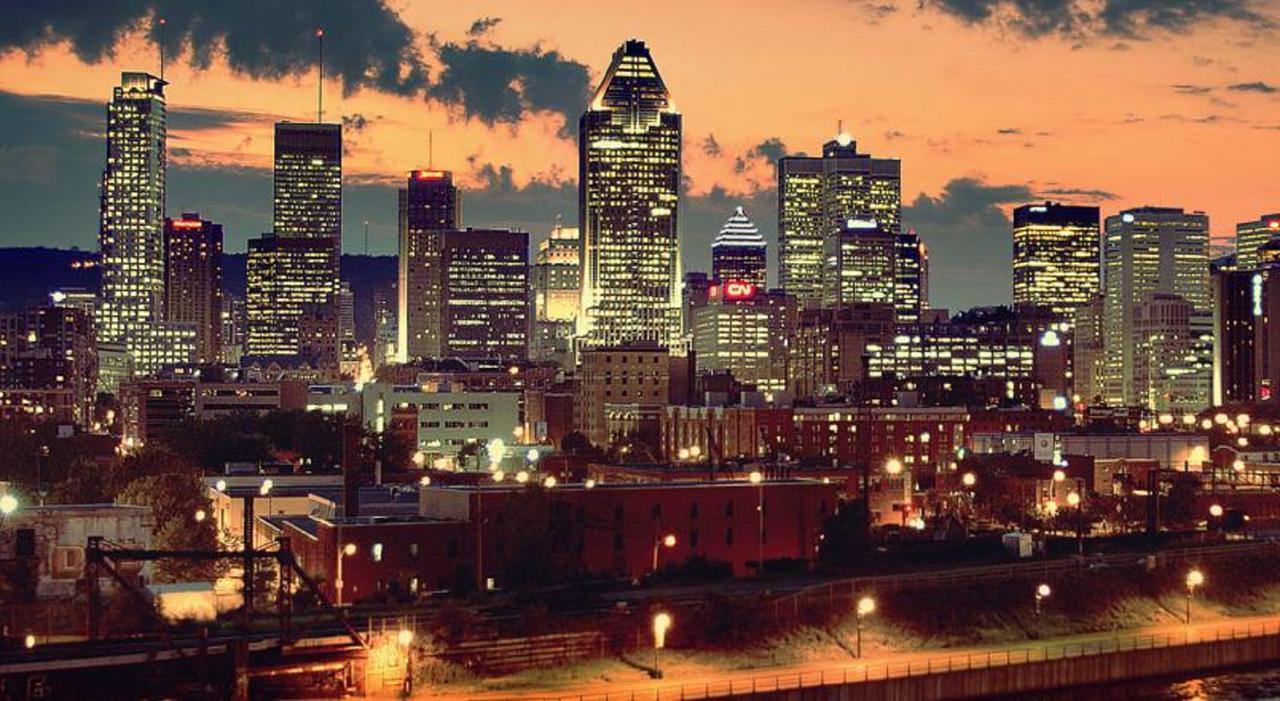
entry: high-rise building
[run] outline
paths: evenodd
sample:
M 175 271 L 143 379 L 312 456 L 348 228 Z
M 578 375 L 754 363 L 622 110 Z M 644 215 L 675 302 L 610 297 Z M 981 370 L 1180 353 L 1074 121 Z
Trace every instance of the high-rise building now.
M 579 223 L 582 233 L 582 311 L 578 325 L 582 346 L 592 347 L 648 340 L 666 345 L 680 333 L 680 268 L 677 218 L 681 185 L 682 121 L 645 43 L 630 39 L 617 50 L 579 123 Z
M 823 278 L 823 306 L 834 307 L 854 303 L 880 303 L 893 305 L 896 311 L 898 281 L 897 274 L 898 236 L 871 220 L 847 219 L 836 234 L 827 237 L 826 268 Z
M 712 278 L 719 283 L 736 282 L 747 283 L 759 290 L 767 289 L 767 245 L 758 228 L 746 215 L 740 205 L 726 222 L 711 247 Z
M 328 237 L 285 237 L 273 234 L 266 234 L 249 242 L 246 267 L 247 279 L 246 317 L 247 323 L 246 356 L 285 359 L 294 358 L 314 365 L 315 359 L 299 357 L 303 351 L 302 328 L 304 317 L 308 318 L 308 339 L 323 336 L 314 327 L 317 322 L 332 322 L 335 326 L 332 336 L 336 340 L 335 281 L 327 262 L 333 259 L 336 240 Z
M 1073 348 L 1074 404 L 1088 406 L 1100 404 L 1105 393 L 1105 350 L 1105 298 L 1101 295 L 1095 295 L 1087 303 L 1076 308 L 1072 318 L 1074 341 Z
M 97 355 L 92 316 L 79 307 L 45 306 L 14 313 L 0 314 L 0 418 L 6 419 L 21 415 L 31 418 L 64 421 L 86 426 L 90 422 L 98 383 Z
M 694 313 L 693 347 L 700 370 L 727 371 L 738 381 L 755 386 L 758 390 L 782 390 L 786 388 L 786 347 L 789 298 L 779 290 L 768 292 L 749 283 L 735 281 L 716 284 L 707 304 L 698 307 Z
M 342 219 L 342 130 L 340 124 L 279 122 L 275 124 L 273 226 L 276 235 L 286 238 L 328 238 L 335 241 L 335 251 L 340 251 Z
M 441 321 L 441 280 L 438 266 L 442 231 L 457 229 L 461 224 L 459 191 L 452 181 L 452 173 L 448 171 L 416 170 L 410 173 L 405 187 L 399 190 L 399 236 L 398 279 L 399 313 L 397 351 L 401 362 L 420 357 L 438 357 L 442 356 Z
M 1194 316 L 1208 318 L 1212 309 L 1209 275 L 1209 251 L 1208 216 L 1200 212 L 1186 212 L 1180 208 L 1143 207 L 1123 211 L 1106 219 L 1103 252 L 1104 334 L 1105 352 L 1103 402 L 1115 406 L 1136 406 L 1145 403 L 1146 394 L 1135 381 L 1136 354 L 1141 343 L 1135 332 L 1135 316 L 1138 307 L 1155 294 L 1180 296 L 1190 304 Z M 1188 323 L 1197 329 L 1204 325 L 1202 318 L 1195 318 Z M 1205 381 L 1204 404 L 1208 403 L 1208 385 Z
M 1259 267 L 1261 262 L 1258 255 L 1259 248 L 1273 239 L 1280 236 L 1280 213 L 1263 214 L 1256 220 L 1236 224 L 1236 242 L 1237 268 L 1244 270 L 1250 270 Z
M 565 227 L 557 221 L 548 238 L 539 242 L 532 271 L 532 284 L 534 296 L 535 320 L 540 321 L 574 321 L 578 314 L 581 289 L 580 243 L 579 230 L 575 227 Z
M 240 357 L 244 354 L 247 340 L 247 320 L 246 299 L 242 296 L 224 293 L 221 316 L 222 358 L 224 363 L 238 365 Z
M 522 360 L 528 357 L 530 320 L 529 301 L 528 234 L 520 231 L 467 229 L 443 232 L 440 255 L 442 322 L 440 333 L 443 357 Z
M 1213 404 L 1248 403 L 1255 401 L 1255 331 L 1261 320 L 1267 272 L 1256 270 L 1219 270 L 1213 270 L 1214 313 Z
M 165 312 L 168 321 L 194 325 L 195 331 L 195 361 L 199 363 L 217 363 L 222 361 L 222 275 L 223 231 L 221 225 L 201 218 L 198 213 L 183 213 L 180 219 L 165 218 L 164 233 L 165 269 Z
M 1075 308 L 1085 304 L 1098 292 L 1100 283 L 1099 236 L 1099 211 L 1097 207 L 1064 205 L 1050 202 L 1017 207 L 1013 214 L 1013 301 L 1015 305 L 1047 306 L 1060 315 L 1069 316 Z
M 856 142 L 847 134 L 842 134 L 823 145 L 822 157 L 788 156 L 778 161 L 780 280 L 783 289 L 797 298 L 802 306 L 814 306 L 825 303 L 831 284 L 824 283 L 824 276 L 833 272 L 830 260 L 841 232 L 850 219 L 871 221 L 895 237 L 901 232 L 901 164 L 897 159 L 884 159 L 858 153 Z
M 921 312 L 927 308 L 927 294 L 928 290 L 927 275 L 927 250 L 913 228 L 899 233 L 896 237 L 895 284 L 894 302 L 898 320 L 903 323 L 913 323 L 920 320 Z
M 166 194 L 167 146 L 167 113 L 163 80 L 146 73 L 125 72 L 107 109 L 107 156 L 100 187 L 100 222 L 101 276 L 100 299 L 96 316 L 98 342 L 110 349 L 122 348 L 133 372 L 149 375 L 169 364 L 190 362 L 194 353 L 194 330 L 188 326 L 172 326 L 164 322 L 165 266 L 163 228 Z
M 1135 305 L 1133 313 L 1134 363 L 1132 372 L 1135 404 L 1149 410 L 1161 412 L 1199 412 L 1209 405 L 1212 379 L 1212 322 L 1210 317 L 1194 307 L 1180 295 L 1157 293 L 1148 294 L 1141 303 Z

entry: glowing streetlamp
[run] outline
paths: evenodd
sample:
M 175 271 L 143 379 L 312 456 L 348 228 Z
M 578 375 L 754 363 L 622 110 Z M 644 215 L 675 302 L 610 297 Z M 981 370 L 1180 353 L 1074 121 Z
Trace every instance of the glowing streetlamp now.
M 543 481 L 543 485 L 545 489 L 550 489 L 555 487 L 557 483 L 557 479 L 553 476 L 547 476 Z
M 667 612 L 661 612 L 654 615 L 652 628 L 654 640 L 654 666 L 652 674 L 655 678 L 662 678 L 662 673 L 659 664 L 659 650 L 665 647 L 665 642 L 666 634 L 672 624 L 672 618 Z
M 1241 459 L 1237 459 L 1233 461 L 1232 466 L 1233 470 L 1240 472 L 1244 471 L 1246 466 L 1245 462 Z
M 492 480 L 496 483 L 502 482 L 505 478 L 506 472 L 499 470 L 492 473 Z
M 227 488 L 227 483 L 225 479 L 219 479 L 215 484 L 215 489 L 220 492 L 225 492 Z
M 858 600 L 856 607 L 856 657 L 861 658 L 862 654 L 862 622 L 865 617 L 875 612 L 876 608 L 876 604 L 874 599 L 868 596 L 865 596 Z
M 901 473 L 903 469 L 902 462 L 896 458 L 889 458 L 885 464 L 885 472 L 890 475 L 897 475 Z
M 1204 575 L 1197 569 L 1193 569 L 1186 575 L 1186 586 L 1187 590 L 1186 599 L 1186 620 L 1187 624 L 1191 624 L 1191 603 L 1195 589 L 1204 584 Z
M 669 533 L 661 538 L 655 537 L 652 552 L 652 572 L 657 572 L 659 565 L 659 554 L 662 547 L 670 549 L 675 547 L 677 543 L 677 537 L 673 534 Z
M 397 634 L 397 642 L 400 647 L 405 648 L 409 647 L 412 643 L 414 639 L 414 631 L 407 629 L 401 629 Z
M 419 450 L 414 453 L 412 457 L 412 463 L 419 468 L 423 468 L 426 463 L 426 456 L 424 452 Z
M 587 489 L 591 489 L 595 488 L 596 484 L 596 480 L 588 478 L 584 483 L 584 487 Z
M 18 507 L 18 501 L 16 497 L 11 494 L 5 494 L 0 497 L 0 515 L 7 516 L 13 513 Z
M 1046 583 L 1041 583 L 1036 588 L 1034 596 L 1034 607 L 1037 631 L 1038 631 L 1041 612 L 1041 606 L 1043 599 L 1048 598 L 1052 592 L 1050 585 Z
M 962 478 L 962 482 L 965 487 L 970 488 L 974 487 L 976 483 L 976 476 L 973 472 L 969 472 L 964 474 Z
M 1223 507 L 1219 504 L 1215 503 L 1209 507 L 1209 513 L 1212 518 L 1217 519 L 1222 517 L 1224 513 Z
M 196 509 L 194 515 L 194 519 L 196 523 L 200 523 L 204 521 L 207 515 L 205 509 Z
M 1053 481 L 1056 483 L 1061 483 L 1065 481 L 1066 475 L 1064 471 L 1060 469 L 1054 471 L 1053 476 Z
M 338 555 L 337 560 L 335 583 L 335 605 L 339 607 L 344 606 L 343 601 L 344 581 L 343 577 L 344 561 L 346 557 L 350 557 L 355 555 L 357 551 L 357 547 L 354 543 L 348 542 L 341 549 Z
M 430 486 L 431 482 L 431 478 L 427 475 L 423 475 L 419 481 L 420 486 L 425 487 Z
M 1078 555 L 1083 556 L 1083 530 L 1084 526 L 1082 498 L 1079 492 L 1075 491 L 1071 491 L 1067 496 L 1067 504 L 1076 510 L 1076 531 L 1077 537 Z
M 696 444 L 689 447 L 689 455 L 692 459 L 696 460 L 700 457 L 701 453 L 701 446 Z
M 518 483 L 523 484 L 527 483 L 529 480 L 529 474 L 526 470 L 521 470 L 517 472 L 515 479 Z
M 758 532 L 757 545 L 758 543 L 757 572 L 758 576 L 763 575 L 764 569 L 764 559 L 763 555 L 764 543 L 764 520 L 763 487 L 764 477 L 763 473 L 758 470 L 753 470 L 748 477 L 750 483 L 757 486 L 758 494 L 758 503 L 757 507 L 758 517 Z
M 678 460 L 688 460 L 690 456 L 690 452 L 688 448 L 680 448 L 677 453 Z
M 35 647 L 36 643 L 36 637 L 32 634 L 27 634 L 24 639 L 24 647 L 29 650 Z

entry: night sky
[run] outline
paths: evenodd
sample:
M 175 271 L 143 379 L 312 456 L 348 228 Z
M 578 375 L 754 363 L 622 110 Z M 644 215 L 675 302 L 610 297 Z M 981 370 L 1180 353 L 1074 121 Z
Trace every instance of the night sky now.
M 1009 208 L 1040 197 L 1100 205 L 1105 213 L 1147 203 L 1208 211 L 1215 237 L 1225 242 L 1236 222 L 1280 210 L 1280 0 L 809 0 L 793 2 L 378 2 L 374 0 L 279 0 L 263 4 L 222 0 L 73 0 L 59 3 L 8 2 L 0 40 L 0 245 L 96 248 L 97 182 L 103 163 L 105 106 L 121 70 L 158 70 L 157 39 L 167 44 L 170 122 L 169 212 L 193 211 L 226 224 L 228 252 L 243 252 L 246 239 L 270 228 L 272 122 L 315 119 L 315 29 L 325 27 L 326 117 L 346 124 L 345 251 L 364 251 L 363 221 L 371 222 L 370 251 L 390 254 L 395 248 L 395 187 L 409 169 L 428 166 L 428 132 L 434 132 L 434 167 L 452 169 L 463 186 L 466 225 L 515 226 L 543 237 L 557 214 L 576 220 L 576 120 L 615 47 L 630 36 L 646 40 L 684 118 L 686 187 L 680 231 L 686 268 L 706 269 L 708 244 L 735 205 L 742 204 L 772 242 L 776 224 L 773 159 L 785 153 L 815 152 L 843 124 L 865 152 L 903 159 L 904 219 L 930 246 L 932 304 L 952 308 L 1009 302 Z

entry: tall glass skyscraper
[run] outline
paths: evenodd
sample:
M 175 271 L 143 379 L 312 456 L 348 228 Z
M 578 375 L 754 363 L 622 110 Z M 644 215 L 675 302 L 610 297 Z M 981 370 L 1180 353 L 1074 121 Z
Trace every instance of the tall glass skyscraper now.
M 201 218 L 198 213 L 183 213 L 179 219 L 166 218 L 164 231 L 166 295 L 165 310 L 168 321 L 194 325 L 196 335 L 196 361 L 200 363 L 217 363 L 222 361 L 222 282 L 223 230 L 221 225 Z
M 136 374 L 150 374 L 169 364 L 190 362 L 194 351 L 194 327 L 165 324 L 164 219 L 166 198 L 167 142 L 167 113 L 163 80 L 144 72 L 125 72 L 107 110 L 107 156 L 100 187 L 100 219 L 101 281 L 99 310 L 96 315 L 98 344 L 124 350 Z
M 645 43 L 629 39 L 617 51 L 579 124 L 579 222 L 582 234 L 582 310 L 577 327 L 582 347 L 608 346 L 643 340 L 670 346 L 680 335 L 680 277 L 678 215 L 681 175 L 682 121 Z
M 273 233 L 286 238 L 332 238 L 340 248 L 342 204 L 342 132 L 340 124 L 278 122 L 275 126 L 273 190 Z
M 409 174 L 406 187 L 399 190 L 399 267 L 398 290 L 399 299 L 398 352 L 401 362 L 420 357 L 436 358 L 442 356 L 441 321 L 441 273 L 439 267 L 442 232 L 460 227 L 460 200 L 458 188 L 453 184 L 451 171 L 415 170 Z
M 723 283 L 732 281 L 747 282 L 762 292 L 767 288 L 767 245 L 758 228 L 746 215 L 743 208 L 739 206 L 726 222 L 711 247 L 712 275 L 715 280 Z
M 1243 270 L 1250 270 L 1260 267 L 1262 263 L 1258 253 L 1259 248 L 1272 240 L 1280 237 L 1280 212 L 1269 214 L 1265 214 L 1253 221 L 1238 223 L 1236 227 L 1236 244 L 1237 268 Z
M 1015 208 L 1013 215 L 1013 303 L 1050 307 L 1055 313 L 1069 316 L 1077 308 L 1088 303 L 1099 288 L 1100 277 L 1099 243 L 1099 211 L 1097 207 L 1064 205 L 1047 202 Z
M 835 139 L 824 144 L 821 157 L 790 156 L 780 159 L 778 166 L 780 265 L 780 279 L 783 289 L 797 298 L 802 306 L 812 307 L 836 296 L 834 290 L 839 273 L 831 267 L 838 250 L 841 235 L 850 220 L 872 221 L 883 231 L 897 238 L 901 229 L 901 164 L 897 159 L 884 159 L 858 153 L 856 141 L 843 132 Z M 892 300 L 896 306 L 919 311 L 919 281 L 904 281 L 902 292 L 914 294 L 914 299 Z
M 1202 401 L 1188 398 L 1192 391 L 1181 391 L 1180 409 L 1209 401 L 1212 347 L 1212 290 L 1209 283 L 1209 216 L 1176 208 L 1142 207 L 1121 212 L 1106 219 L 1103 249 L 1103 330 L 1105 347 L 1102 388 L 1104 402 L 1114 406 L 1150 405 L 1150 387 L 1143 387 L 1135 370 L 1147 339 L 1139 337 L 1139 315 L 1145 326 L 1151 326 L 1160 309 L 1168 306 L 1173 295 L 1189 303 L 1189 312 L 1178 316 L 1188 328 L 1176 332 L 1163 328 L 1161 333 L 1175 333 L 1186 338 L 1186 351 L 1176 357 L 1177 366 L 1144 369 L 1143 374 L 1150 377 L 1177 375 L 1197 382 L 1203 394 Z

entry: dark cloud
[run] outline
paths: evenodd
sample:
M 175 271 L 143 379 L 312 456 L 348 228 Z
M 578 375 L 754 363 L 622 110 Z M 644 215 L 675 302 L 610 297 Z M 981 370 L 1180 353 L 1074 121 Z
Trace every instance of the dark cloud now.
M 468 36 L 478 37 L 487 33 L 502 21 L 502 18 L 496 17 L 480 17 L 473 22 L 467 31 Z
M 1262 4 L 1256 0 L 918 0 L 921 8 L 935 8 L 968 24 L 992 24 L 1028 37 L 1059 35 L 1079 40 L 1102 35 L 1129 38 L 1140 38 L 1158 32 L 1184 32 L 1200 24 L 1215 20 L 1227 20 L 1262 28 L 1273 26 L 1274 21 L 1255 8 Z M 1113 48 L 1129 48 L 1121 42 Z
M 768 165 L 771 173 L 776 173 L 777 161 L 788 154 L 785 144 L 777 137 L 769 137 L 749 149 L 745 155 L 735 159 L 734 171 L 738 173 L 746 172 L 754 162 L 762 162 Z
M 1014 128 L 1001 128 L 997 130 L 997 133 L 1001 135 L 1018 135 L 1022 134 L 1022 130 L 1019 128 Z
M 954 309 L 1009 303 L 1011 294 L 1011 266 L 1010 221 L 1001 207 L 1035 200 L 1035 194 L 1025 185 L 990 185 L 977 178 L 960 178 L 950 181 L 939 195 L 921 194 L 903 209 L 903 225 L 914 228 L 930 249 L 930 282 L 934 305 Z
M 268 81 L 315 73 L 318 55 L 317 29 L 325 29 L 325 75 L 338 77 L 345 93 L 366 89 L 407 96 L 424 95 L 461 108 L 466 118 L 477 118 L 488 124 L 519 121 L 528 111 L 555 111 L 574 119 L 586 102 L 586 67 L 543 48 L 511 49 L 477 44 L 476 40 L 500 20 L 484 17 L 472 24 L 466 44 L 430 42 L 442 74 L 432 83 L 415 33 L 384 0 L 280 0 L 252 5 L 251 12 L 241 3 L 218 0 L 62 0 L 58 2 L 8 2 L 5 20 L 0 26 L 0 54 L 18 50 L 33 55 L 52 44 L 66 40 L 80 59 L 92 64 L 112 57 L 122 37 L 141 28 L 153 43 L 163 43 L 171 56 L 178 56 L 200 70 L 221 58 L 236 73 Z M 163 29 L 156 19 L 165 18 Z
M 860 0 L 859 5 L 860 9 L 869 17 L 872 23 L 878 22 L 896 13 L 899 9 L 898 4 L 891 2 L 883 2 L 876 0 Z
M 1036 191 L 1037 197 L 1061 197 L 1094 201 L 1109 201 L 1119 199 L 1119 195 L 1110 191 L 1098 189 L 1056 187 Z
M 369 125 L 372 120 L 359 113 L 355 113 L 350 115 L 343 115 L 341 119 L 344 132 L 358 132 L 362 131 Z
M 1277 87 L 1262 81 L 1249 82 L 1233 84 L 1228 86 L 1229 90 L 1241 92 L 1254 92 L 1268 94 L 1273 94 L 1280 91 Z
M 1201 95 L 1210 93 L 1213 91 L 1213 87 L 1206 86 L 1187 84 L 1176 84 L 1171 87 L 1176 91 L 1183 94 L 1194 95 Z
M 474 118 L 490 125 L 499 122 L 516 122 L 527 112 L 549 111 L 563 114 L 566 120 L 561 135 L 572 135 L 574 125 L 588 98 L 589 77 L 586 65 L 564 58 L 559 52 L 539 48 L 512 50 L 471 40 L 465 43 L 441 43 L 437 48 L 443 68 L 436 81 L 427 91 L 431 97 L 460 107 L 466 118 Z
M 701 143 L 701 149 L 704 154 L 710 157 L 718 157 L 723 154 L 723 150 L 713 134 L 708 134 Z

